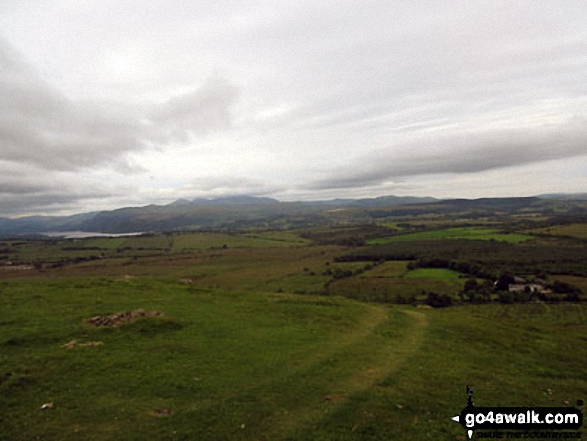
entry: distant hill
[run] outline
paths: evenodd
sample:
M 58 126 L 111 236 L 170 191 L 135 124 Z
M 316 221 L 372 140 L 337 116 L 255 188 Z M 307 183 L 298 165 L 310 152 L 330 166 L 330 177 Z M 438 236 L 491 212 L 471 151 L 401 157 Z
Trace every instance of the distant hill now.
M 539 197 L 514 197 L 510 198 L 491 198 L 469 199 L 455 199 L 443 201 L 443 205 L 449 205 L 454 208 L 469 209 L 476 210 L 507 211 L 509 212 L 534 207 L 544 206 L 544 202 Z
M 127 207 L 114 210 L 60 217 L 29 217 L 14 219 L 0 218 L 0 236 L 32 235 L 47 232 L 81 231 L 103 233 L 155 232 L 181 230 L 266 228 L 302 228 L 353 223 L 369 223 L 383 218 L 431 214 L 450 214 L 456 216 L 487 216 L 495 214 L 522 214 L 530 212 L 545 213 L 563 213 L 570 210 L 586 211 L 587 203 L 581 201 L 578 195 L 572 195 L 575 199 L 543 196 L 537 197 L 491 198 L 440 200 L 433 198 L 386 196 L 358 199 L 339 199 L 305 202 L 282 202 L 268 197 L 234 196 L 211 199 L 181 199 L 166 205 L 151 205 L 139 207 Z
M 374 198 L 352 199 L 338 199 L 306 202 L 307 204 L 328 206 L 349 207 L 364 207 L 387 206 L 392 206 L 416 204 L 439 202 L 439 199 L 428 197 L 416 197 L 408 196 L 404 197 L 396 196 L 381 196 Z
M 153 231 L 168 231 L 182 229 L 200 229 L 239 228 L 264 221 L 269 221 L 279 218 L 305 214 L 317 210 L 300 203 L 294 203 L 270 202 L 264 199 L 256 203 L 250 199 L 239 199 L 237 203 L 225 200 L 201 201 L 189 203 L 174 203 L 163 206 L 153 205 L 142 207 L 123 208 L 118 210 L 99 212 L 92 218 L 84 222 L 81 226 L 82 231 L 113 233 L 144 232 Z
M 566 200 L 579 200 L 583 201 L 587 200 L 587 193 L 556 193 L 552 194 L 543 194 L 538 196 L 538 197 L 543 199 Z
M 427 203 L 439 200 L 431 198 L 385 196 L 369 199 L 347 199 L 307 202 L 283 202 L 267 197 L 243 196 L 231 196 L 211 199 L 178 200 L 165 206 L 152 206 L 122 209 L 99 213 L 82 224 L 83 231 L 118 233 L 144 231 L 160 231 L 184 229 L 229 228 L 244 228 L 251 225 L 262 226 L 281 224 L 304 226 L 328 223 L 328 218 L 320 214 L 325 210 L 337 208 L 389 206 L 407 205 L 411 203 Z
M 39 216 L 10 219 L 6 218 L 0 218 L 0 235 L 9 235 L 14 233 L 25 234 L 33 234 L 45 232 L 58 232 L 78 230 L 83 223 L 93 218 L 97 214 L 94 212 L 90 213 L 86 213 L 69 216 Z

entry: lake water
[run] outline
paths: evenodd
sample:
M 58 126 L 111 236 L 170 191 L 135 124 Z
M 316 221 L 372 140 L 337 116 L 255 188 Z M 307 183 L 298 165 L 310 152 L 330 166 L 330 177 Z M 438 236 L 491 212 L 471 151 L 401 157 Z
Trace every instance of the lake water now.
M 77 239 L 87 238 L 92 237 L 111 237 L 134 236 L 145 234 L 142 232 L 128 233 L 114 234 L 93 232 L 73 231 L 67 232 L 50 232 L 40 233 L 46 236 L 54 238 Z

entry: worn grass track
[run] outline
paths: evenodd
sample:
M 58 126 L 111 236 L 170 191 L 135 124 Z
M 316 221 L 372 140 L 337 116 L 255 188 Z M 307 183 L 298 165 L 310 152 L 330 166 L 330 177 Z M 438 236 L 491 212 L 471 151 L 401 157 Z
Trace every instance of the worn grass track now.
M 308 373 L 321 369 L 328 364 L 334 365 L 338 362 L 342 364 L 360 355 L 364 357 L 357 365 L 331 376 L 331 381 L 327 382 L 330 393 L 321 397 L 317 393 L 309 403 L 306 396 L 301 406 L 284 411 L 282 410 L 271 416 L 274 439 L 282 439 L 295 438 L 319 425 L 323 419 L 327 419 L 341 407 L 353 400 L 356 394 L 368 390 L 386 378 L 393 375 L 419 348 L 428 323 L 424 314 L 414 311 L 404 310 L 400 312 L 380 307 L 371 307 L 371 313 L 363 321 L 360 328 L 351 335 L 347 335 L 347 340 L 339 346 L 315 359 L 306 369 Z M 400 333 L 389 333 L 390 323 L 402 316 L 409 319 Z M 375 354 L 367 354 L 365 350 L 370 344 L 369 340 L 378 341 L 379 349 Z M 384 341 L 379 341 L 381 336 L 385 336 Z M 291 399 L 287 402 L 299 401 Z M 292 394 L 296 394 L 295 389 Z

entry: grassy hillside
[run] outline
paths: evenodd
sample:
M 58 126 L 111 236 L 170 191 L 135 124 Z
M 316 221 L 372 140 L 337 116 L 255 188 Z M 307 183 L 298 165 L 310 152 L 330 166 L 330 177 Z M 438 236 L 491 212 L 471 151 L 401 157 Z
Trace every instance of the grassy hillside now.
M 220 290 L 204 290 L 161 279 L 77 278 L 3 282 L 2 287 L 3 315 L 0 328 L 0 362 L 3 371 L 0 386 L 0 440 L 24 440 L 41 438 L 46 440 L 247 439 L 329 440 L 398 439 L 460 439 L 463 429 L 449 419 L 465 405 L 464 385 L 474 385 L 479 405 L 559 405 L 576 400 L 587 387 L 583 363 L 586 356 L 587 310 L 584 305 L 553 306 L 539 305 L 487 306 L 434 310 L 370 305 L 334 298 L 278 294 L 231 293 Z M 164 317 L 145 318 L 113 328 L 96 328 L 84 322 L 88 317 L 139 308 L 164 312 Z

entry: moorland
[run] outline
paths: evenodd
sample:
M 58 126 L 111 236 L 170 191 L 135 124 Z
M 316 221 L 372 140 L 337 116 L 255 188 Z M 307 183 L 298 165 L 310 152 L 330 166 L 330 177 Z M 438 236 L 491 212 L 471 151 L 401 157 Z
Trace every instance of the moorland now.
M 0 440 L 146 440 L 150 439 L 205 440 L 465 440 L 465 430 L 450 419 L 466 405 L 466 386 L 473 386 L 478 406 L 575 406 L 587 397 L 587 205 L 585 201 L 515 198 L 498 200 L 413 201 L 404 205 L 352 204 L 277 207 L 270 201 L 246 205 L 196 208 L 177 203 L 170 212 L 157 207 L 109 213 L 60 222 L 67 227 L 78 221 L 106 223 L 113 232 L 127 232 L 138 215 L 140 235 L 67 239 L 6 232 L 0 242 Z

